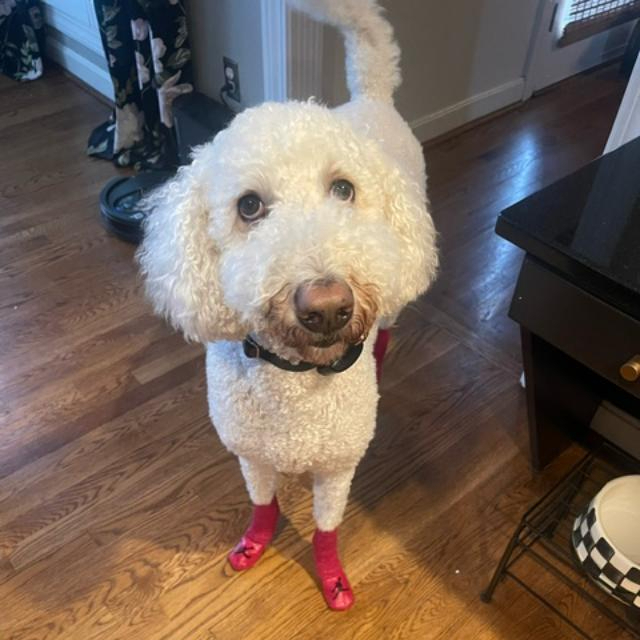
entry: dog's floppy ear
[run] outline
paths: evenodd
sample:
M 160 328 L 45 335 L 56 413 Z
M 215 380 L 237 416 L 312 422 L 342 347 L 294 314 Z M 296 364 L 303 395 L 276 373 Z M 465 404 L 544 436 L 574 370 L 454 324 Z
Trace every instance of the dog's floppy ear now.
M 426 177 L 423 184 L 412 181 L 397 167 L 387 172 L 384 189 L 387 197 L 386 209 L 392 225 L 400 240 L 402 247 L 402 269 L 400 293 L 394 313 L 398 313 L 404 306 L 426 291 L 436 277 L 439 263 L 437 245 L 437 237 L 433 222 L 428 210 L 428 203 L 425 191 Z
M 147 200 L 148 217 L 145 226 L 145 235 L 137 256 L 145 282 L 145 290 L 157 313 L 168 319 L 174 327 L 182 331 L 187 339 L 203 342 L 224 339 L 238 339 L 245 336 L 236 313 L 225 305 L 218 275 L 219 249 L 208 233 L 210 211 L 207 197 L 205 176 L 207 165 L 206 145 L 195 150 L 192 165 L 180 168 L 177 175 L 151 194 Z

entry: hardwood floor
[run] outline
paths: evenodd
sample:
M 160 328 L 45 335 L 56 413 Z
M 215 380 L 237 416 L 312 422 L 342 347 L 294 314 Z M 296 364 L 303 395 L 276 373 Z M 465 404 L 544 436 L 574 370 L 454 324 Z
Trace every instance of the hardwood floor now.
M 521 254 L 494 235 L 493 226 L 500 209 L 589 161 L 602 151 L 625 85 L 613 68 L 577 77 L 480 126 L 426 148 L 433 212 L 441 235 L 442 271 L 435 289 L 404 313 L 384 373 L 378 433 L 356 476 L 341 535 L 342 555 L 359 600 L 346 615 L 327 612 L 310 570 L 312 523 L 309 482 L 288 479 L 279 498 L 287 518 L 273 546 L 258 566 L 245 575 L 231 575 L 224 557 L 244 528 L 250 509 L 236 460 L 221 447 L 206 414 L 202 348 L 186 344 L 149 313 L 136 278 L 132 247 L 106 235 L 98 222 L 99 189 L 116 171 L 109 163 L 87 158 L 83 150 L 89 130 L 107 116 L 107 108 L 55 70 L 39 82 L 21 85 L 0 77 L 0 349 L 0 632 L 1 640 L 100 639 L 180 640 L 361 639 L 572 639 L 578 637 L 532 598 L 507 582 L 500 587 L 491 606 L 478 599 L 519 516 L 581 453 L 574 448 L 543 473 L 534 477 L 528 468 L 524 395 L 518 384 L 520 361 L 516 326 L 505 316 Z M 562 608 L 585 620 L 591 614 L 557 584 L 546 586 Z

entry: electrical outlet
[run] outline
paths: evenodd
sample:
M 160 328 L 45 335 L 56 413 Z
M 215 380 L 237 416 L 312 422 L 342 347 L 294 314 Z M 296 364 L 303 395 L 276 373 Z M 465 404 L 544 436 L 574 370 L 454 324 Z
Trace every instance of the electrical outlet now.
M 240 84 L 239 79 L 238 64 L 229 58 L 223 56 L 223 64 L 225 83 L 223 91 L 228 97 L 239 103 L 241 102 Z

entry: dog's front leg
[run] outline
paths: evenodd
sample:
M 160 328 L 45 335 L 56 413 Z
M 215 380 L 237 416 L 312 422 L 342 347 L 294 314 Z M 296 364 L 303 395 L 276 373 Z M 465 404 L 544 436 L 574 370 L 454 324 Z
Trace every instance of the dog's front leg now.
M 330 473 L 314 473 L 313 497 L 314 501 L 314 515 L 317 527 L 313 539 L 315 564 L 325 600 L 330 608 L 336 610 L 344 610 L 350 608 L 354 601 L 354 596 L 338 555 L 337 528 L 342 519 L 355 469 L 354 467 L 345 471 Z
M 240 464 L 249 494 L 254 505 L 251 523 L 238 543 L 229 554 L 229 561 L 232 567 L 238 571 L 244 570 L 254 566 L 263 554 L 274 534 L 279 515 L 279 506 L 275 495 L 278 481 L 278 473 L 273 467 L 245 459 L 240 457 Z

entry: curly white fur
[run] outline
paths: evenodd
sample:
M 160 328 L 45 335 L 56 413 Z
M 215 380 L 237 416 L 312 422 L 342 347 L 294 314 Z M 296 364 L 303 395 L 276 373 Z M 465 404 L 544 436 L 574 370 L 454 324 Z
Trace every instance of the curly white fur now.
M 147 292 L 157 312 L 164 315 L 189 338 L 207 343 L 208 394 L 211 417 L 223 443 L 239 457 L 251 498 L 257 504 L 269 503 L 276 489 L 278 473 L 314 473 L 314 513 L 320 529 L 331 530 L 340 523 L 354 470 L 373 436 L 378 398 L 372 349 L 377 326 L 390 322 L 406 304 L 426 290 L 438 269 L 435 232 L 427 210 L 425 169 L 420 145 L 392 105 L 391 96 L 400 79 L 397 70 L 398 51 L 390 28 L 373 0 L 296 0 L 296 5 L 342 28 L 347 42 L 347 64 L 353 100 L 335 110 L 313 103 L 267 103 L 242 113 L 211 142 L 194 150 L 193 162 L 152 196 L 150 216 L 139 258 Z M 367 305 L 377 313 L 360 360 L 348 371 L 325 378 L 316 372 L 292 373 L 244 356 L 240 341 L 250 333 L 271 350 L 295 362 L 306 356 L 283 337 L 281 327 L 296 324 L 291 298 L 298 284 L 330 277 L 342 279 L 353 286 L 358 306 L 358 291 L 368 292 Z M 238 217 L 237 200 L 249 191 L 260 195 L 268 207 L 268 216 L 249 226 Z M 338 178 L 353 182 L 357 193 L 353 204 L 331 196 L 330 184 Z

